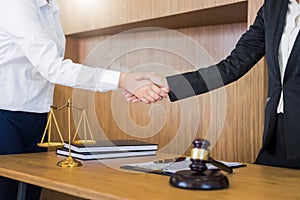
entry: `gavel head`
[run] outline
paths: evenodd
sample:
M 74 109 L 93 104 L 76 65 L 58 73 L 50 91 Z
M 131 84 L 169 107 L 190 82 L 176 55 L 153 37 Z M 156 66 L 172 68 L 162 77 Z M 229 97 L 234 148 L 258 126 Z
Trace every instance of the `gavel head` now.
M 206 163 L 210 162 L 209 161 L 210 156 L 209 155 L 209 149 L 210 143 L 208 140 L 200 139 L 195 139 L 193 142 L 193 148 L 191 149 L 191 153 L 190 158 L 192 163 L 190 165 L 191 170 L 195 171 L 202 172 L 207 170 Z

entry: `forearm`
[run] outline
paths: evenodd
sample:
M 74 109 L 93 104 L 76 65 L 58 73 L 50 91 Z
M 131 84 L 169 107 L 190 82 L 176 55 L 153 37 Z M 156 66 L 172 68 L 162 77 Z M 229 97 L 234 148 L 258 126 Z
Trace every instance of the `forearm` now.
M 236 81 L 249 71 L 265 54 L 265 41 L 264 18 L 264 7 L 262 7 L 258 13 L 255 21 L 248 31 L 241 37 L 236 46 L 228 57 L 217 64 L 206 68 L 202 68 L 198 70 L 181 74 L 176 75 L 167 77 L 168 84 L 170 88 L 169 96 L 171 101 L 174 101 L 197 95 L 210 91 Z

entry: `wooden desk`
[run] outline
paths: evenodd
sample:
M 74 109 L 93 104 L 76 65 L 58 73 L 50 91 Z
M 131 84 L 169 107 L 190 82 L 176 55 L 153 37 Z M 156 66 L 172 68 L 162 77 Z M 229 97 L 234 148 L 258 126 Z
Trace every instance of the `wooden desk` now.
M 27 154 L 11 155 L 0 155 L 0 175 L 23 182 L 38 185 L 42 187 L 76 196 L 89 199 L 105 200 L 120 199 L 147 200 L 162 199 L 166 200 L 185 199 L 198 199 L 213 200 L 220 199 L 224 200 L 243 199 L 268 200 L 266 199 L 279 200 L 286 199 L 291 200 L 300 198 L 300 171 L 288 169 L 255 165 L 249 164 L 247 167 L 234 170 L 234 174 L 228 174 L 230 185 L 229 189 L 214 191 L 196 191 L 179 189 L 169 186 L 169 177 L 155 174 L 123 171 L 111 168 L 98 161 L 93 161 L 83 162 L 83 167 L 71 168 L 60 168 L 55 164 L 63 158 L 59 156 L 56 156 L 54 152 L 48 152 L 44 153 Z M 142 161 L 143 158 L 133 158 L 129 159 L 123 159 L 105 160 L 105 164 L 115 165 L 124 164 L 130 160 L 134 162 Z

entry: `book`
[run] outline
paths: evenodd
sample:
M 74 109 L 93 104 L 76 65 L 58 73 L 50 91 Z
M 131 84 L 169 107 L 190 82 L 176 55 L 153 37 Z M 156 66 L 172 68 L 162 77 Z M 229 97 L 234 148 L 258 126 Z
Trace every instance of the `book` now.
M 120 168 L 125 169 L 134 170 L 144 172 L 154 173 L 164 175 L 171 175 L 181 170 L 190 170 L 189 164 L 190 166 L 191 162 L 189 157 L 188 156 L 185 160 L 177 162 L 172 162 L 162 163 L 154 161 L 154 162 L 135 163 L 131 164 L 127 164 L 120 166 Z M 238 162 L 233 162 L 219 161 L 228 166 L 231 168 L 234 168 L 245 167 L 246 165 L 242 163 Z M 208 169 L 218 169 L 217 167 L 209 163 L 206 164 L 206 165 Z
M 73 152 L 95 152 L 99 153 L 100 152 L 112 152 L 133 151 L 156 151 L 158 148 L 158 144 L 157 144 L 146 142 L 135 140 L 99 140 L 101 141 L 96 141 L 96 143 L 90 144 L 71 144 L 70 147 Z M 63 147 L 69 149 L 69 144 L 65 143 Z
M 82 160 L 92 160 L 101 159 L 120 158 L 127 157 L 146 156 L 151 156 L 156 155 L 156 151 L 154 150 L 147 150 L 145 151 L 129 151 L 109 152 L 77 152 L 71 151 L 71 157 L 76 158 Z M 65 148 L 58 148 L 60 149 L 56 149 L 56 154 L 64 156 L 69 156 L 69 149 Z

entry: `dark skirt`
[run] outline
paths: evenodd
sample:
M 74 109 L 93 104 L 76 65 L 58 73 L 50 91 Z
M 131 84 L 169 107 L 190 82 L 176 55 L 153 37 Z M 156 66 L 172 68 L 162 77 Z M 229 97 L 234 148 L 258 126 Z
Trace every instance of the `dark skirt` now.
M 289 144 L 286 144 L 285 134 L 284 127 L 284 113 L 283 115 L 282 113 L 277 115 L 277 122 L 276 133 L 274 133 L 273 137 L 270 144 L 267 149 L 263 148 L 261 149 L 257 158 L 255 162 L 255 164 L 267 165 L 272 166 L 300 169 L 300 160 L 289 160 L 287 159 L 287 155 L 286 146 Z
M 0 155 L 9 154 L 29 153 L 47 151 L 47 149 L 38 147 L 37 144 L 41 139 L 46 125 L 47 119 L 47 113 L 34 113 L 14 111 L 2 110 L 0 108 Z M 18 182 L 17 181 L 0 176 L 0 199 L 11 200 L 17 200 Z M 40 199 L 41 188 L 28 183 L 26 191 L 26 200 L 36 200 Z

